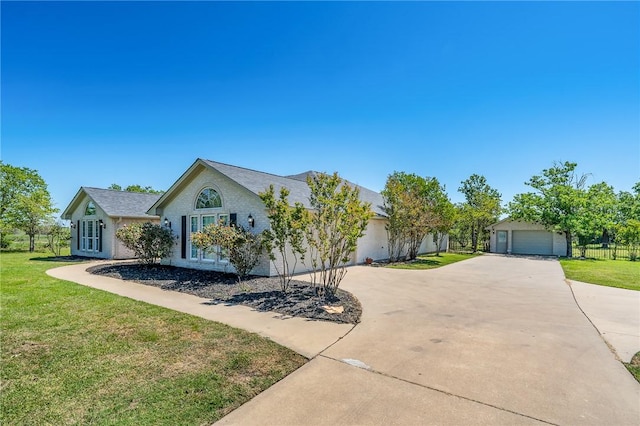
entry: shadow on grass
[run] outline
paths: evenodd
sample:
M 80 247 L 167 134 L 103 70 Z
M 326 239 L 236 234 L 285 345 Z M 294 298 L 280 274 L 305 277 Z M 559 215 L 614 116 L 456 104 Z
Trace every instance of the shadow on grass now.
M 36 261 L 59 262 L 82 262 L 92 260 L 89 258 L 77 256 L 48 256 L 46 257 L 33 257 L 28 260 Z

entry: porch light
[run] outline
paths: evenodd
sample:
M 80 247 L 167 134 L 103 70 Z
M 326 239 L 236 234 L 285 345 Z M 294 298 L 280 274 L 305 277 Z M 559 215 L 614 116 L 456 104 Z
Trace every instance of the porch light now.
M 164 222 L 164 226 L 170 228 L 171 228 L 171 223 L 168 219 L 168 218 L 165 217 Z
M 99 225 L 102 229 L 106 229 L 106 224 L 101 218 L 99 221 Z
M 252 215 L 250 214 L 249 213 L 248 220 L 248 224 L 252 227 L 256 226 L 255 225 L 255 221 Z
M 75 229 L 76 228 L 76 224 L 72 221 L 70 223 L 70 227 L 71 229 Z

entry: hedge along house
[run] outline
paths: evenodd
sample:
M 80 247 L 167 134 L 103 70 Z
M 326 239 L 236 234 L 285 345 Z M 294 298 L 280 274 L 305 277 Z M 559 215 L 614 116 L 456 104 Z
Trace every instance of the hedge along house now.
M 142 223 L 146 222 L 159 223 L 160 217 L 146 214 L 147 210 L 160 198 L 159 194 L 140 193 L 85 187 L 81 187 L 61 216 L 62 219 L 71 221 L 71 255 L 110 259 L 125 259 L 134 257 L 134 253 L 125 247 L 115 236 L 115 232 L 123 226 L 138 222 Z
M 547 230 L 543 225 L 534 223 L 515 221 L 507 218 L 486 228 L 490 233 L 490 252 L 495 253 L 510 254 L 533 255 L 566 256 L 566 239 L 564 233 L 560 233 Z
M 296 201 L 309 208 L 310 190 L 305 179 L 316 172 L 307 172 L 290 176 L 280 176 L 198 158 L 158 201 L 147 212 L 159 216 L 162 223 L 171 228 L 177 238 L 177 246 L 170 257 L 162 261 L 164 263 L 182 267 L 233 272 L 233 267 L 220 249 L 200 250 L 191 244 L 190 235 L 213 223 L 234 224 L 258 234 L 270 226 L 265 207 L 259 195 L 273 185 L 277 196 L 283 186 L 290 191 L 288 199 L 292 206 Z M 381 195 L 374 191 L 358 186 L 361 200 L 370 203 L 374 216 L 370 221 L 363 237 L 359 239 L 357 248 L 349 264 L 363 263 L 366 258 L 377 260 L 388 258 L 386 226 L 387 219 L 382 208 L 383 201 Z M 252 273 L 272 277 L 278 273 L 266 254 Z M 305 265 L 299 261 L 294 272 L 299 273 L 310 270 L 308 260 Z

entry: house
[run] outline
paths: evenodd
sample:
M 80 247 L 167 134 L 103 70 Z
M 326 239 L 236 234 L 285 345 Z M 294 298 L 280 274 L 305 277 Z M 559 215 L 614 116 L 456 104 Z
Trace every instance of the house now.
M 160 217 L 146 214 L 147 210 L 160 198 L 159 194 L 140 193 L 85 187 L 81 187 L 63 213 L 61 217 L 71 222 L 71 255 L 111 259 L 119 259 L 134 258 L 134 253 L 125 247 L 115 236 L 116 230 L 126 225 L 137 222 L 148 222 L 159 223 Z
M 167 264 L 198 269 L 208 269 L 233 272 L 233 268 L 229 263 L 223 251 L 219 249 L 201 250 L 191 244 L 190 234 L 201 230 L 207 225 L 213 223 L 234 224 L 258 233 L 270 227 L 264 204 L 258 195 L 273 185 L 277 194 L 283 186 L 290 191 L 288 199 L 291 204 L 298 202 L 310 209 L 310 191 L 305 179 L 316 172 L 309 172 L 288 176 L 281 176 L 202 159 L 197 159 L 169 189 L 146 212 L 160 218 L 162 223 L 171 228 L 177 239 L 177 246 L 170 257 L 162 261 Z M 363 263 L 366 258 L 377 260 L 388 258 L 386 226 L 387 220 L 383 208 L 383 197 L 377 192 L 359 186 L 361 200 L 371 203 L 371 208 L 374 214 L 357 246 L 349 264 Z M 278 275 L 274 265 L 266 255 L 252 272 L 258 275 L 271 276 Z M 425 238 L 422 251 L 436 251 L 431 238 Z M 309 265 L 298 262 L 295 268 L 296 273 L 309 271 Z
M 490 252 L 495 253 L 516 254 L 566 256 L 566 239 L 564 233 L 560 233 L 548 230 L 543 225 L 534 223 L 517 221 L 507 218 L 486 228 L 490 233 Z

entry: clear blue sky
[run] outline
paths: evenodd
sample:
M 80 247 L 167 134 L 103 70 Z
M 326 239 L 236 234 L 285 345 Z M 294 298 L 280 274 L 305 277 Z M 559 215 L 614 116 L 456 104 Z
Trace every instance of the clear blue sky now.
M 114 2 L 1 2 L 2 161 L 35 169 L 43 176 L 58 207 L 64 209 L 80 186 L 108 187 L 111 183 L 148 185 L 165 190 L 199 157 L 278 174 L 292 174 L 311 169 L 339 173 L 345 178 L 377 191 L 383 188 L 387 175 L 396 170 L 439 178 L 454 201 L 460 201 L 459 183 L 473 173 L 483 174 L 502 194 L 504 204 L 529 188 L 523 183 L 557 160 L 578 162 L 580 172 L 593 173 L 592 183 L 605 180 L 619 190 L 629 190 L 640 174 L 640 3 L 564 2 L 509 3 L 503 2 L 314 3 Z

